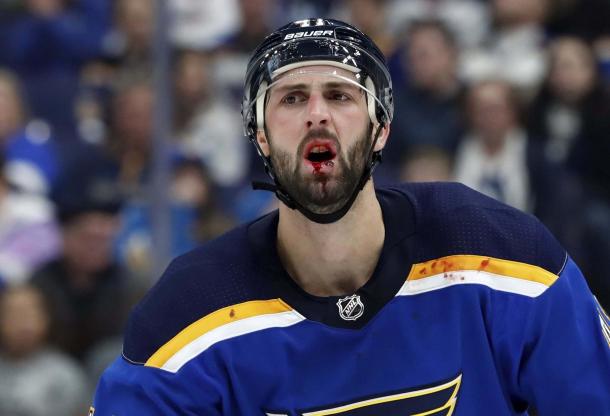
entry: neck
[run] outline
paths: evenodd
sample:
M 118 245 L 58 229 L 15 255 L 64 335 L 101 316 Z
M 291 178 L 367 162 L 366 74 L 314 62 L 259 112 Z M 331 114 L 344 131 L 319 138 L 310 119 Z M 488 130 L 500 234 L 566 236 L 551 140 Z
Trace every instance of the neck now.
M 318 296 L 334 296 L 353 293 L 368 281 L 374 270 L 381 252 L 385 235 L 385 230 L 383 222 L 381 208 L 376 198 L 372 181 L 368 182 L 358 196 L 349 212 L 337 222 L 329 224 L 318 224 L 307 219 L 299 212 L 281 204 L 277 246 L 280 258 L 284 266 L 293 279 L 308 293 Z

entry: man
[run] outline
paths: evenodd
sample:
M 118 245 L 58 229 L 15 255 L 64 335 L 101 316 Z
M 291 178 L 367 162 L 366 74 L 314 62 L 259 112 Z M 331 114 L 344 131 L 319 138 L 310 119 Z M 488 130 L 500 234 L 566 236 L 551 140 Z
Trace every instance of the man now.
M 258 149 L 275 184 L 258 186 L 274 190 L 282 202 L 278 211 L 235 230 L 172 263 L 157 285 L 134 311 L 126 335 L 123 354 L 106 372 L 99 384 L 92 414 L 99 415 L 461 415 L 523 415 L 533 405 L 543 414 L 610 414 L 610 342 L 608 320 L 590 293 L 579 270 L 547 231 L 533 218 L 456 184 L 416 184 L 375 191 L 369 178 L 388 136 L 392 112 L 391 82 L 381 54 L 368 37 L 347 24 L 333 20 L 313 19 L 294 22 L 271 34 L 255 52 L 248 67 L 243 112 L 247 135 Z

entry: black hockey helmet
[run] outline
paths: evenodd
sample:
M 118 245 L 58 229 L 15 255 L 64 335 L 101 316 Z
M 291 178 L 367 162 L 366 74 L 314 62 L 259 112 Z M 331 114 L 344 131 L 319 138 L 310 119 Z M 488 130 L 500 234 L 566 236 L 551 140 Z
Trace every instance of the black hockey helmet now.
M 357 77 L 366 91 L 373 96 L 369 98 L 369 115 L 373 124 L 386 124 L 391 121 L 393 114 L 392 83 L 383 54 L 369 37 L 351 25 L 337 20 L 317 18 L 295 21 L 280 28 L 268 36 L 254 52 L 247 66 L 242 111 L 245 133 L 251 141 L 256 139 L 256 130 L 264 128 L 264 112 L 261 107 L 264 103 L 265 90 L 273 81 L 277 74 L 300 66 L 316 64 L 334 65 L 357 73 Z M 260 103 L 257 109 L 257 99 Z
M 334 19 L 313 18 L 292 22 L 280 28 L 268 36 L 254 52 L 247 67 L 242 105 L 242 114 L 245 134 L 255 146 L 265 165 L 266 170 L 275 184 L 254 183 L 254 188 L 273 191 L 288 206 L 298 210 L 311 220 L 320 223 L 328 223 L 336 221 L 347 213 L 358 193 L 365 185 L 381 157 L 381 152 L 372 151 L 382 127 L 389 125 L 393 116 L 392 82 L 383 54 L 368 36 L 351 25 Z M 360 87 L 366 92 L 368 112 L 372 125 L 377 127 L 374 141 L 369 154 L 367 164 L 357 187 L 344 207 L 330 214 L 316 214 L 299 204 L 282 186 L 278 181 L 270 159 L 263 154 L 256 137 L 257 131 L 265 128 L 264 111 L 266 93 L 281 74 L 296 68 L 312 65 L 325 65 L 338 67 L 352 72 Z

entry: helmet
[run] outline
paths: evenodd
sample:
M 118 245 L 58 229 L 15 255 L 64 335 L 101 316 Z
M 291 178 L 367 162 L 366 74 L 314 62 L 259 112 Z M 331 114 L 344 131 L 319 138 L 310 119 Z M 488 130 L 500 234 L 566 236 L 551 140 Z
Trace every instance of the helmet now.
M 242 114 L 245 134 L 254 145 L 263 160 L 266 171 L 275 184 L 253 182 L 253 188 L 273 191 L 281 201 L 291 208 L 296 209 L 312 221 L 325 224 L 337 221 L 346 214 L 370 177 L 376 165 L 381 159 L 381 152 L 373 150 L 382 127 L 390 124 L 393 114 L 392 84 L 383 54 L 368 36 L 349 24 L 337 20 L 317 18 L 296 21 L 282 27 L 267 37 L 255 51 L 248 64 L 247 68 L 242 105 Z M 355 75 L 351 82 L 356 82 L 366 93 L 368 113 L 372 126 L 377 126 L 374 140 L 369 152 L 364 170 L 357 185 L 344 205 L 332 213 L 314 213 L 298 202 L 278 180 L 274 167 L 269 157 L 264 155 L 256 137 L 257 131 L 265 128 L 264 109 L 266 92 L 278 79 L 279 75 L 296 68 L 313 65 L 324 65 L 338 67 L 349 71 Z
M 369 116 L 373 124 L 390 124 L 393 114 L 392 84 L 383 54 L 370 38 L 359 30 L 348 24 L 337 20 L 317 18 L 295 21 L 280 28 L 268 36 L 255 51 L 248 64 L 247 68 L 242 109 L 245 135 L 251 140 L 256 141 L 256 130 L 264 128 L 264 104 L 266 91 L 278 74 L 304 65 L 329 65 L 336 66 L 356 72 L 362 87 L 367 93 Z

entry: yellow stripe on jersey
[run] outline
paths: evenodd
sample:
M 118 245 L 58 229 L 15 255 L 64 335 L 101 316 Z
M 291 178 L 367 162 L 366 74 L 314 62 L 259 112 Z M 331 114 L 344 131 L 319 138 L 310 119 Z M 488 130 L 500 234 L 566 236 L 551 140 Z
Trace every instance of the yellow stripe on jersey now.
M 160 368 L 175 354 L 188 344 L 205 334 L 224 325 L 239 321 L 248 318 L 270 314 L 275 314 L 294 310 L 280 299 L 272 299 L 270 300 L 264 300 L 250 301 L 226 307 L 207 315 L 193 323 L 184 329 L 156 351 L 147 361 L 144 365 Z
M 407 278 L 408 281 L 414 281 L 441 274 L 460 271 L 483 271 L 488 273 L 540 283 L 546 286 L 550 286 L 557 280 L 558 276 L 540 267 L 520 262 L 485 256 L 469 255 L 453 255 L 415 264 L 413 265 Z
M 374 398 L 329 409 L 315 411 L 307 413 L 303 413 L 303 416 L 325 416 L 347 414 L 354 410 L 365 408 L 370 408 L 369 414 L 379 414 L 373 410 L 378 405 L 393 402 L 409 401 L 411 398 L 430 396 L 435 393 L 443 391 L 452 391 L 446 402 L 439 407 L 428 411 L 412 415 L 413 416 L 425 416 L 440 415 L 442 410 L 444 415 L 451 416 L 457 403 L 457 395 L 461 385 L 462 375 L 460 374 L 457 378 L 442 385 L 409 392 L 395 394 L 387 396 Z

